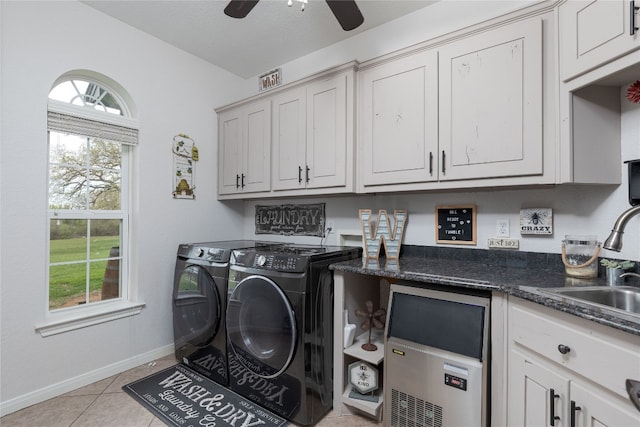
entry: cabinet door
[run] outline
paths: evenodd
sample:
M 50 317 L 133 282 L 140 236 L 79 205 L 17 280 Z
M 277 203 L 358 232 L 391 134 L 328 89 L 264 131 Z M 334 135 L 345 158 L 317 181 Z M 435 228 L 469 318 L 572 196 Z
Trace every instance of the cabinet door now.
M 574 403 L 576 409 L 574 413 L 576 427 L 596 426 L 605 427 L 617 427 L 621 426 L 636 427 L 640 426 L 640 416 L 630 401 L 619 402 L 615 399 L 610 398 L 598 391 L 592 389 L 592 387 L 572 381 L 570 388 L 570 398 Z M 569 411 L 571 410 L 571 402 L 569 402 Z M 572 414 L 568 412 L 569 418 Z
M 306 95 L 307 99 L 306 164 L 305 179 L 308 175 L 307 188 L 336 187 L 346 185 L 347 162 L 347 88 L 347 75 L 341 75 L 334 78 L 313 83 L 308 86 Z
M 299 87 L 280 93 L 273 98 L 273 138 L 272 189 L 277 190 L 284 190 L 306 188 L 306 161 L 305 156 L 306 140 L 306 92 L 305 87 Z
M 245 109 L 245 122 L 243 140 L 243 165 L 241 177 L 241 186 L 243 192 L 270 191 L 271 143 L 271 104 L 269 100 L 253 102 Z
M 440 180 L 474 179 L 532 175 L 543 174 L 542 109 L 542 22 L 539 17 L 492 30 L 445 45 L 439 51 L 440 105 L 440 153 L 441 159 Z
M 219 194 L 231 194 L 242 191 L 240 185 L 242 164 L 243 116 L 240 108 L 220 112 L 218 118 L 219 149 L 218 156 L 218 190 Z
M 567 80 L 625 54 L 640 47 L 640 36 L 637 30 L 631 31 L 631 16 L 635 15 L 636 23 L 640 18 L 637 12 L 631 9 L 631 2 L 627 0 L 572 0 L 564 3 L 559 7 L 560 49 L 561 73 L 563 80 Z M 636 1 L 636 5 L 640 6 L 640 2 Z
M 437 181 L 437 166 L 435 162 L 438 140 L 437 118 L 438 114 L 437 55 L 436 51 L 426 51 L 397 59 L 362 71 L 360 77 L 362 100 L 360 135 L 361 147 L 359 154 L 362 159 L 360 165 L 362 182 L 365 187 L 377 185 Z
M 567 409 L 569 380 L 556 373 L 552 368 L 547 367 L 542 363 L 534 360 L 517 351 L 511 351 L 509 359 L 509 402 L 508 425 L 519 426 L 551 426 L 551 417 L 554 417 L 554 426 L 569 426 Z

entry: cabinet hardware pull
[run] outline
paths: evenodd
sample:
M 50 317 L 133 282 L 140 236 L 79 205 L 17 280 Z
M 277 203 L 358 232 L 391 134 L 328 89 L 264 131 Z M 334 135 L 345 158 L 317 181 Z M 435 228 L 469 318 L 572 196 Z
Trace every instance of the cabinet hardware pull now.
M 444 176 L 446 168 L 445 163 L 445 152 L 443 149 L 442 154 L 442 172 Z
M 245 186 L 245 176 L 244 172 L 241 176 L 241 187 L 244 188 Z
M 630 379 L 626 379 L 625 384 L 627 391 L 632 402 L 640 412 L 640 381 Z
M 571 406 L 570 423 L 570 427 L 575 427 L 576 425 L 576 411 L 580 411 L 582 407 L 577 406 L 575 401 L 571 400 Z
M 299 165 L 298 170 L 299 168 L 298 173 L 298 179 L 300 185 L 302 182 L 302 169 Z
M 561 344 L 559 345 L 558 346 L 558 351 L 562 354 L 564 355 L 569 353 L 571 349 L 569 348 L 571 347 Z
M 555 394 L 554 388 L 549 390 L 550 400 L 550 424 L 552 427 L 555 426 L 555 421 L 557 420 L 561 420 L 559 416 L 555 415 L 555 398 L 559 398 L 559 394 Z
M 238 189 L 240 187 L 239 182 L 240 177 L 237 173 L 236 176 L 236 188 Z
M 433 152 L 429 152 L 429 174 L 432 175 L 433 175 Z
M 309 175 L 310 169 L 307 165 L 306 168 L 306 183 L 309 183 L 310 180 Z
M 630 35 L 634 37 L 635 32 L 640 29 L 636 24 L 636 14 L 640 7 L 635 6 L 635 2 L 636 1 L 632 0 L 630 2 Z

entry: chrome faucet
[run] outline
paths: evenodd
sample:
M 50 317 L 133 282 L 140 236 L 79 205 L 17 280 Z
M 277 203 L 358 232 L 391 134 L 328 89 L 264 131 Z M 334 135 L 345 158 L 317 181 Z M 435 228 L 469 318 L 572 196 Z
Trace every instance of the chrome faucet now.
M 636 215 L 640 214 L 640 205 L 637 205 L 630 208 L 621 214 L 615 223 L 610 235 L 606 240 L 603 246 L 606 249 L 615 251 L 620 252 L 622 245 L 622 236 L 624 232 L 624 228 L 629 220 Z

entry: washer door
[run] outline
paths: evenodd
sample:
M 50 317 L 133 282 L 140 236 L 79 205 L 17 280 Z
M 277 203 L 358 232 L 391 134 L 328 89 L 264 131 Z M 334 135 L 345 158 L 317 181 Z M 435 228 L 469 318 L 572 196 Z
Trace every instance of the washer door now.
M 221 300 L 213 278 L 203 267 L 191 264 L 185 266 L 174 287 L 173 313 L 174 321 L 174 337 L 179 348 L 188 343 L 199 348 L 209 345 L 218 331 L 221 318 Z
M 293 358 L 296 347 L 296 326 L 295 313 L 289 301 L 284 293 L 276 283 L 266 277 L 253 275 L 245 278 L 238 283 L 229 297 L 226 316 L 227 336 L 234 355 L 243 366 L 253 373 L 264 378 L 275 378 L 285 371 Z

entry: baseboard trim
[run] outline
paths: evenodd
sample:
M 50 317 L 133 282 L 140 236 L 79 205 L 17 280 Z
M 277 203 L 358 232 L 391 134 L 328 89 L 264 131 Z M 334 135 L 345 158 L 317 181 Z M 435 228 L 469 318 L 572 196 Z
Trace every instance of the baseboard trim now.
M 85 386 L 131 369 L 160 358 L 173 354 L 174 350 L 173 344 L 171 344 L 121 361 L 51 385 L 0 403 L 0 417 L 4 416 L 30 406 Z

